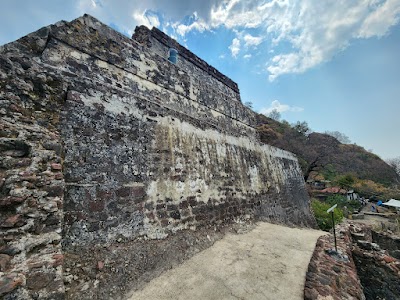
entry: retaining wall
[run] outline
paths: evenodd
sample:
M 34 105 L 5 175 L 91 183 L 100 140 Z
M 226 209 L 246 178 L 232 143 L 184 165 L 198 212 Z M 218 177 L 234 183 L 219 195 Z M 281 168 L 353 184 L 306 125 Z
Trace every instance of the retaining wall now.
M 0 253 L 2 278 L 0 284 L 0 293 L 7 299 L 54 299 L 58 297 L 93 299 L 118 298 L 137 283 L 184 259 L 195 248 L 202 248 L 219 235 L 219 231 L 238 220 L 260 219 L 302 226 L 316 226 L 309 208 L 309 201 L 296 157 L 291 153 L 259 143 L 254 128 L 254 113 L 241 104 L 237 85 L 193 54 L 176 46 L 176 42 L 156 30 L 139 29 L 135 39 L 128 39 L 90 16 L 86 15 L 71 22 L 59 22 L 0 48 L 1 152 L 1 234 Z M 165 55 L 170 43 L 183 53 L 176 65 L 169 62 Z

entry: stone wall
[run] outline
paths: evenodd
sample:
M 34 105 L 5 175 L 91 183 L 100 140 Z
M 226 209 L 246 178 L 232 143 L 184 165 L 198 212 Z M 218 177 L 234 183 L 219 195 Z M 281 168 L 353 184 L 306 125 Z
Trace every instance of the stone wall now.
M 64 287 L 62 276 L 63 253 L 61 248 L 64 188 L 64 179 L 62 167 L 63 148 L 58 129 L 59 108 L 63 100 L 64 84 L 49 73 L 33 59 L 45 44 L 48 27 L 37 32 L 1 49 L 0 66 L 0 220 L 0 297 L 6 299 L 63 299 Z
M 353 256 L 357 270 L 363 289 L 365 296 L 367 300 L 380 299 L 400 299 L 400 260 L 391 255 L 398 253 L 398 248 L 393 248 L 399 240 L 399 237 L 394 236 L 387 233 L 380 233 L 373 231 L 369 226 L 356 226 L 352 229 L 357 233 L 353 235 Z
M 310 300 L 325 299 L 340 300 L 344 299 L 365 300 L 365 297 L 352 254 L 352 242 L 351 231 L 348 226 L 336 226 L 337 240 L 337 253 L 334 248 L 334 239 L 332 234 L 321 236 L 318 240 L 308 268 L 304 290 L 304 300 Z
M 150 30 L 144 26 L 137 26 L 135 32 L 132 38 L 149 48 L 154 52 L 165 58 L 169 57 L 169 49 L 173 48 L 177 50 L 179 55 L 178 56 L 177 65 L 186 71 L 195 71 L 194 79 L 202 81 L 202 84 L 206 83 L 211 80 L 215 82 L 208 86 L 214 89 L 217 87 L 219 91 L 230 95 L 234 99 L 240 100 L 240 97 L 238 85 L 229 78 L 221 73 L 213 67 L 184 47 L 180 45 L 177 41 L 173 39 L 158 29 L 154 27 Z
M 372 231 L 371 233 L 371 237 L 374 242 L 378 244 L 381 248 L 386 249 L 390 254 L 392 256 L 398 259 L 400 259 L 400 237 L 398 236 L 394 236 L 386 232 L 382 232 Z
M 398 241 L 398 237 L 383 233 L 374 232 L 371 227 L 358 222 L 347 222 L 336 226 L 338 254 L 334 250 L 334 243 L 332 234 L 319 238 L 308 269 L 304 291 L 304 299 L 312 300 L 321 299 L 358 299 L 362 300 L 385 299 L 400 299 L 400 261 L 391 255 L 393 250 L 392 246 Z
M 227 225 L 238 220 L 260 219 L 304 226 L 315 226 L 297 159 L 293 154 L 258 142 L 254 128 L 254 113 L 241 104 L 237 85 L 190 52 L 175 45 L 184 55 L 175 66 L 162 55 L 171 40 L 156 30 L 148 31 L 149 42 L 132 40 L 116 32 L 90 16 L 86 15 L 71 22 L 62 22 L 44 28 L 0 49 L 1 153 L 1 223 L 0 265 L 3 276 L 0 282 L 0 294 L 6 299 L 54 299 L 58 297 L 93 299 L 118 298 L 142 281 L 148 279 L 214 240 Z

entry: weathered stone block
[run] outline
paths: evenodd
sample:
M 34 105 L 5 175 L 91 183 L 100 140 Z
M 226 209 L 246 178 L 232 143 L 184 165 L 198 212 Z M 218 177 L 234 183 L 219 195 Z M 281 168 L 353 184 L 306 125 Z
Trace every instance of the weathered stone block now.
M 144 207 L 145 207 L 146 210 L 153 210 L 154 208 L 154 204 L 151 202 L 146 202 Z
M 103 211 L 105 206 L 105 202 L 101 200 L 98 200 L 94 201 L 90 201 L 89 204 L 89 211 L 92 212 L 99 212 Z
M 183 201 L 179 203 L 179 207 L 180 209 L 184 209 L 188 208 L 189 204 L 188 201 L 184 200 L 186 201 Z
M 181 219 L 181 215 L 179 211 L 175 210 L 176 211 L 172 211 L 169 213 L 170 217 L 176 220 Z
M 51 165 L 51 169 L 55 171 L 63 170 L 62 169 L 62 165 L 58 163 L 52 163 Z
M 0 272 L 4 272 L 9 268 L 11 259 L 12 257 L 6 254 L 0 254 Z
M 6 207 L 18 205 L 25 201 L 27 197 L 23 197 L 7 196 L 8 197 L 4 197 L 0 198 L 0 207 Z
M 3 296 L 8 293 L 12 291 L 23 284 L 23 279 L 21 276 L 12 273 L 5 276 L 2 276 L 0 279 L 0 296 Z
M 122 187 L 118 189 L 115 192 L 117 197 L 127 197 L 131 196 L 132 192 L 132 188 L 130 187 Z
M 50 284 L 55 278 L 55 274 L 51 272 L 39 271 L 35 271 L 37 272 L 33 272 L 27 276 L 26 281 L 26 285 L 28 289 L 35 291 L 37 291 L 44 288 Z
M 0 168 L 2 168 L 8 170 L 18 168 L 26 167 L 30 165 L 31 165 L 32 161 L 30 158 L 18 158 L 6 157 L 0 160 Z
M 178 208 L 178 206 L 174 204 L 167 204 L 166 209 L 169 211 L 176 211 Z
M 1 222 L 1 227 L 3 228 L 7 228 L 20 227 L 26 224 L 26 222 L 22 215 L 19 214 L 8 217 L 2 224 Z
M 134 198 L 136 202 L 143 200 L 146 194 L 145 188 L 142 186 L 135 186 L 137 187 L 132 187 L 132 192 L 131 190 L 132 195 Z
M 56 185 L 47 185 L 49 186 L 44 186 L 43 190 L 47 192 L 48 193 L 47 196 L 52 197 L 63 196 L 64 192 L 64 186 Z

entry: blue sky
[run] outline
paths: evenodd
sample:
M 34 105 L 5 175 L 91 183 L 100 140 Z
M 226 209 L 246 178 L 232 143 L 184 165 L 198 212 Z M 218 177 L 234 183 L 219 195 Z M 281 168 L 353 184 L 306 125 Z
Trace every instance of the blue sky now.
M 267 113 L 274 107 L 281 112 L 282 118 L 290 122 L 307 121 L 313 131 L 321 132 L 337 130 L 347 135 L 352 142 L 372 151 L 385 159 L 400 156 L 400 0 L 285 0 L 251 1 L 229 0 L 224 1 L 210 0 L 151 0 L 145 1 L 129 0 L 0 0 L 0 44 L 10 42 L 43 26 L 62 20 L 70 21 L 86 12 L 130 37 L 136 25 L 156 26 L 175 38 L 192 51 L 238 83 L 243 102 L 251 101 L 255 111 Z

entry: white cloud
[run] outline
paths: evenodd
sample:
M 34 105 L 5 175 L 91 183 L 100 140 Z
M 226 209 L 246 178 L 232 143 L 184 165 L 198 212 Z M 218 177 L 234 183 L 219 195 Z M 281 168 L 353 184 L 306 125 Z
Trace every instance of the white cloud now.
M 274 110 L 276 110 L 281 113 L 289 111 L 290 112 L 302 112 L 304 109 L 300 107 L 288 106 L 290 105 L 280 103 L 278 100 L 273 100 L 275 101 L 272 101 L 270 106 L 268 107 L 263 108 L 259 111 L 262 115 L 263 114 L 267 115 Z
M 330 60 L 334 55 L 349 46 L 353 39 L 360 38 L 380 37 L 388 33 L 389 29 L 399 22 L 400 10 L 400 0 L 369 0 L 347 1 L 327 0 L 323 1 L 317 0 L 305 0 L 299 1 L 291 0 L 273 0 L 265 2 L 228 0 L 211 8 L 210 21 L 213 27 L 224 26 L 230 29 L 239 29 L 244 31 L 248 28 L 257 28 L 260 32 L 259 40 L 252 39 L 250 34 L 245 34 L 242 39 L 240 35 L 236 36 L 244 41 L 246 46 L 258 43 L 267 38 L 272 41 L 272 45 L 276 46 L 283 41 L 288 42 L 292 47 L 288 53 L 278 53 L 266 63 L 266 68 L 269 73 L 269 79 L 273 80 L 279 76 L 290 73 L 301 73 L 317 65 Z
M 160 22 L 157 16 L 157 15 L 154 14 L 146 10 L 145 9 L 142 13 L 135 11 L 132 15 L 133 18 L 136 22 L 137 23 L 145 26 L 151 29 L 153 27 L 160 27 Z
M 236 0 L 225 0 L 217 6 L 211 7 L 210 18 L 210 22 L 213 27 L 217 27 L 222 25 L 228 28 L 236 28 L 240 27 L 251 28 L 255 28 L 261 25 L 263 19 L 257 10 L 256 1 L 245 1 L 247 2 Z
M 263 1 L 217 0 L 176 0 L 171 3 L 160 0 L 138 1 L 129 1 L 117 0 L 117 5 L 109 0 L 79 0 L 82 6 L 90 12 L 100 13 L 99 3 L 122 21 L 112 21 L 127 31 L 133 29 L 134 25 L 142 23 L 148 26 L 153 26 L 159 24 L 159 18 L 149 16 L 146 11 L 157 11 L 163 15 L 165 22 L 169 22 L 177 35 L 183 38 L 191 31 L 199 31 L 212 30 L 219 27 L 225 27 L 235 33 L 235 38 L 229 48 L 233 57 L 237 57 L 242 47 L 246 48 L 257 47 L 260 51 L 264 51 L 265 61 L 265 70 L 268 74 L 271 81 L 285 74 L 301 73 L 330 60 L 334 55 L 348 47 L 353 40 L 361 38 L 381 37 L 387 34 L 391 27 L 399 23 L 400 11 L 400 0 L 359 0 L 355 1 L 335 0 L 267 0 Z M 130 25 L 124 18 L 124 10 L 131 11 L 133 17 Z M 266 40 L 268 47 L 263 49 L 262 42 Z M 190 22 L 184 18 L 190 15 Z
M 246 54 L 242 57 L 245 59 L 248 59 L 252 57 L 252 55 L 250 54 Z
M 265 71 L 269 73 L 269 77 L 272 81 L 283 74 L 301 73 L 329 60 L 336 54 L 350 45 L 355 39 L 377 37 L 381 37 L 389 33 L 389 29 L 400 22 L 400 0 L 358 0 L 354 1 L 338 0 L 256 0 L 251 1 L 229 0 L 176 0 L 172 1 L 156 0 L 141 1 L 137 0 L 76 0 L 66 4 L 67 9 L 62 10 L 54 1 L 46 0 L 40 1 L 41 5 L 28 3 L 23 5 L 29 8 L 25 18 L 13 26 L 9 26 L 11 18 L 18 19 L 14 12 L 23 4 L 23 0 L 8 1 L 0 12 L 0 23 L 9 29 L 0 38 L 4 43 L 29 32 L 28 27 L 39 27 L 61 19 L 71 19 L 85 13 L 91 14 L 106 24 L 114 24 L 124 32 L 132 33 L 136 25 L 144 24 L 149 27 L 154 26 L 172 30 L 176 36 L 184 38 L 191 31 L 202 31 L 223 27 L 233 32 L 238 41 L 230 47 L 232 55 L 238 55 L 242 47 L 246 48 L 257 47 L 259 51 L 264 51 L 265 61 Z
M 256 37 L 249 34 L 246 34 L 244 37 L 245 45 L 246 47 L 253 46 L 258 46 L 262 41 L 263 40 L 262 37 Z
M 232 57 L 236 58 L 238 54 L 240 51 L 240 40 L 236 38 L 235 37 L 232 41 L 232 43 L 229 47 L 229 48 L 231 51 Z
M 366 17 L 359 31 L 358 37 L 363 38 L 367 38 L 375 36 L 382 36 L 386 34 L 388 30 L 393 24 L 397 24 L 399 21 L 400 9 L 400 5 L 398 0 L 388 0 L 381 5 L 376 8 L 373 12 Z
M 196 31 L 202 32 L 206 30 L 209 30 L 210 28 L 204 21 L 204 20 L 198 18 L 198 15 L 196 11 L 192 14 L 192 19 L 193 19 L 192 23 L 188 25 L 177 22 L 172 25 L 172 26 L 179 35 L 183 37 L 189 32 L 193 30 L 198 30 Z

